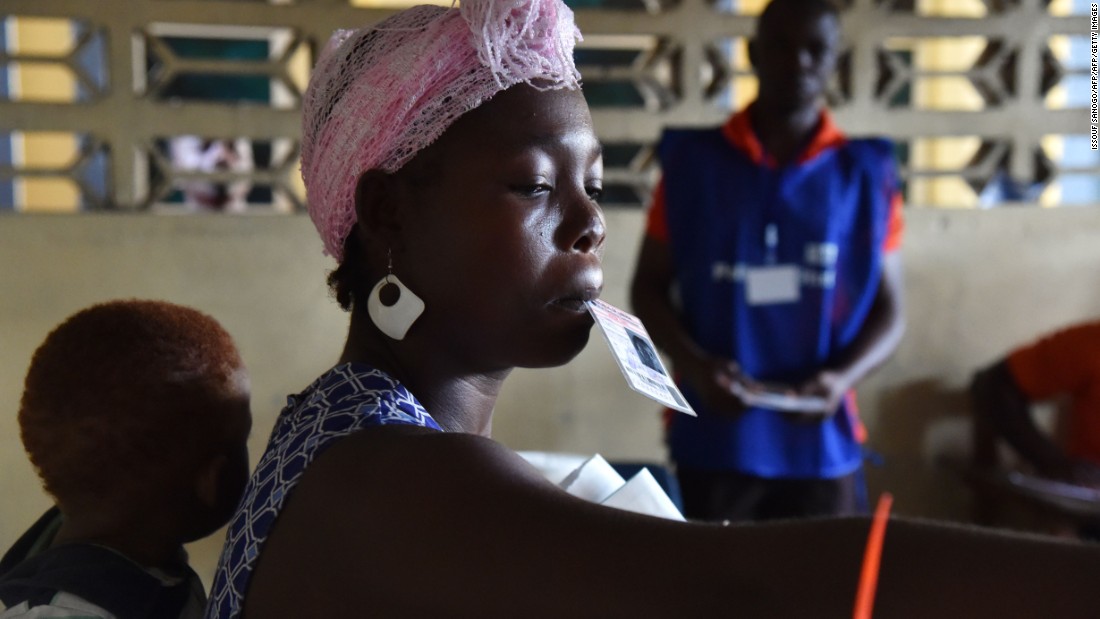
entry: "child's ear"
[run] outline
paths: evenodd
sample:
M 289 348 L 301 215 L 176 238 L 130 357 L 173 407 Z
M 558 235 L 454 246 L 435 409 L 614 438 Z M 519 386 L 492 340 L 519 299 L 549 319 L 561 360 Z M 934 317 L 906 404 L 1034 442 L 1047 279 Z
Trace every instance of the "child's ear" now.
M 223 493 L 221 486 L 226 478 L 224 472 L 228 464 L 229 458 L 224 454 L 219 454 L 210 458 L 201 466 L 197 476 L 196 487 L 196 495 L 203 505 L 212 509 L 218 507 L 220 498 Z

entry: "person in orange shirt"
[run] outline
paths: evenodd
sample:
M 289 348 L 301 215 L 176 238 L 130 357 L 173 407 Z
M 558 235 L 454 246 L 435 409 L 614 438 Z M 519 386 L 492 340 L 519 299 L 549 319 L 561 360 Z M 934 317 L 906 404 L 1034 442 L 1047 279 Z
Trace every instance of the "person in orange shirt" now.
M 971 384 L 971 393 L 975 414 L 980 424 L 986 424 L 997 435 L 1007 440 L 1017 453 L 1041 475 L 1057 480 L 1100 488 L 1100 320 L 1070 326 L 1013 351 L 1003 358 L 976 373 Z M 1068 397 L 1071 402 L 1063 445 L 1038 428 L 1029 411 L 1034 403 L 1053 400 L 1060 397 Z M 976 454 L 977 461 L 995 464 L 994 454 Z

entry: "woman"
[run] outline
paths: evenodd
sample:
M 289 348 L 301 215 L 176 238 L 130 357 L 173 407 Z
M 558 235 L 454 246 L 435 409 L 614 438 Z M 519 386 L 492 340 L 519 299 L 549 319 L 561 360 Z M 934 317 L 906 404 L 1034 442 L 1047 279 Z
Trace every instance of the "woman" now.
M 865 519 L 731 528 L 665 521 L 589 504 L 559 491 L 514 453 L 489 439 L 496 396 L 512 368 L 560 365 L 574 357 L 587 342 L 592 323 L 583 303 L 600 294 L 605 223 L 597 202 L 603 178 L 600 150 L 571 59 L 576 32 L 571 13 L 559 0 L 481 0 L 451 10 L 417 6 L 373 28 L 339 36 L 319 60 L 305 104 L 303 168 L 313 220 L 339 267 L 329 278 L 338 299 L 352 313 L 349 334 L 339 363 L 287 404 L 230 530 L 207 616 L 557 617 L 844 616 L 851 612 L 868 523 Z M 899 522 L 888 531 L 879 600 L 884 616 L 950 616 L 961 604 L 988 603 L 989 613 L 1011 614 L 1021 603 L 983 599 L 1007 582 L 1030 582 L 1029 596 L 1052 581 L 1036 564 L 1015 565 L 1020 557 L 1050 561 L 1071 572 L 1100 567 L 1098 549 L 995 537 Z M 957 557 L 949 567 L 982 568 L 980 574 L 954 574 L 940 562 Z M 1071 600 L 1059 616 L 1073 616 L 1079 607 Z

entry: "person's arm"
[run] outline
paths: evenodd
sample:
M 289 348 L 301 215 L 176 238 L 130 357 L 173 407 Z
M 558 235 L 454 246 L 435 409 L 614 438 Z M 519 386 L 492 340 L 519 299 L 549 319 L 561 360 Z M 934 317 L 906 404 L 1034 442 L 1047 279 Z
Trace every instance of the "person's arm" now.
M 558 490 L 510 450 L 482 437 L 387 428 L 368 429 L 341 441 L 312 464 L 277 521 L 250 585 L 245 609 L 248 617 L 301 616 L 581 617 L 851 617 L 869 521 L 865 517 L 723 527 L 662 520 L 587 503 Z M 940 617 L 1094 617 L 1100 598 L 1095 579 L 1100 570 L 1100 547 L 895 519 L 887 528 L 875 615 L 894 619 Z
M 739 366 L 734 361 L 713 356 L 699 347 L 684 327 L 671 299 L 674 271 L 672 255 L 667 243 L 647 234 L 643 239 L 631 285 L 630 294 L 632 309 L 642 322 L 655 343 L 670 359 L 674 372 L 692 385 L 710 412 L 735 414 L 743 410 L 744 404 L 729 391 L 733 382 L 743 380 Z
M 843 396 L 890 357 L 898 346 L 905 332 L 904 291 L 903 265 L 899 250 L 884 254 L 882 273 L 877 293 L 870 311 L 859 333 L 851 344 L 834 363 L 818 372 L 813 378 L 802 385 L 800 390 L 803 394 L 820 396 L 826 399 L 828 412 L 836 411 Z
M 985 433 L 990 444 L 995 446 L 995 436 L 1003 437 L 1021 457 L 1033 466 L 1039 474 L 1050 478 L 1089 485 L 1100 485 L 1100 467 L 1070 457 L 1037 426 L 1031 414 L 1031 403 L 1016 383 L 1006 361 L 1002 360 L 976 373 L 971 381 L 970 392 L 976 429 L 989 428 Z M 987 447 L 978 454 L 977 464 L 989 466 L 996 465 L 995 452 L 992 447 Z

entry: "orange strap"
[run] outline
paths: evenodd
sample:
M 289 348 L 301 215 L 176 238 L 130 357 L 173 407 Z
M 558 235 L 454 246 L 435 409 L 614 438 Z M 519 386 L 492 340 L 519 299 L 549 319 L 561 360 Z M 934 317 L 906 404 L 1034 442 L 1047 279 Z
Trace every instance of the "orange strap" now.
M 891 494 L 885 492 L 880 498 L 874 514 L 871 528 L 864 556 L 855 602 L 854 619 L 871 619 L 880 565 L 885 533 L 893 498 Z

